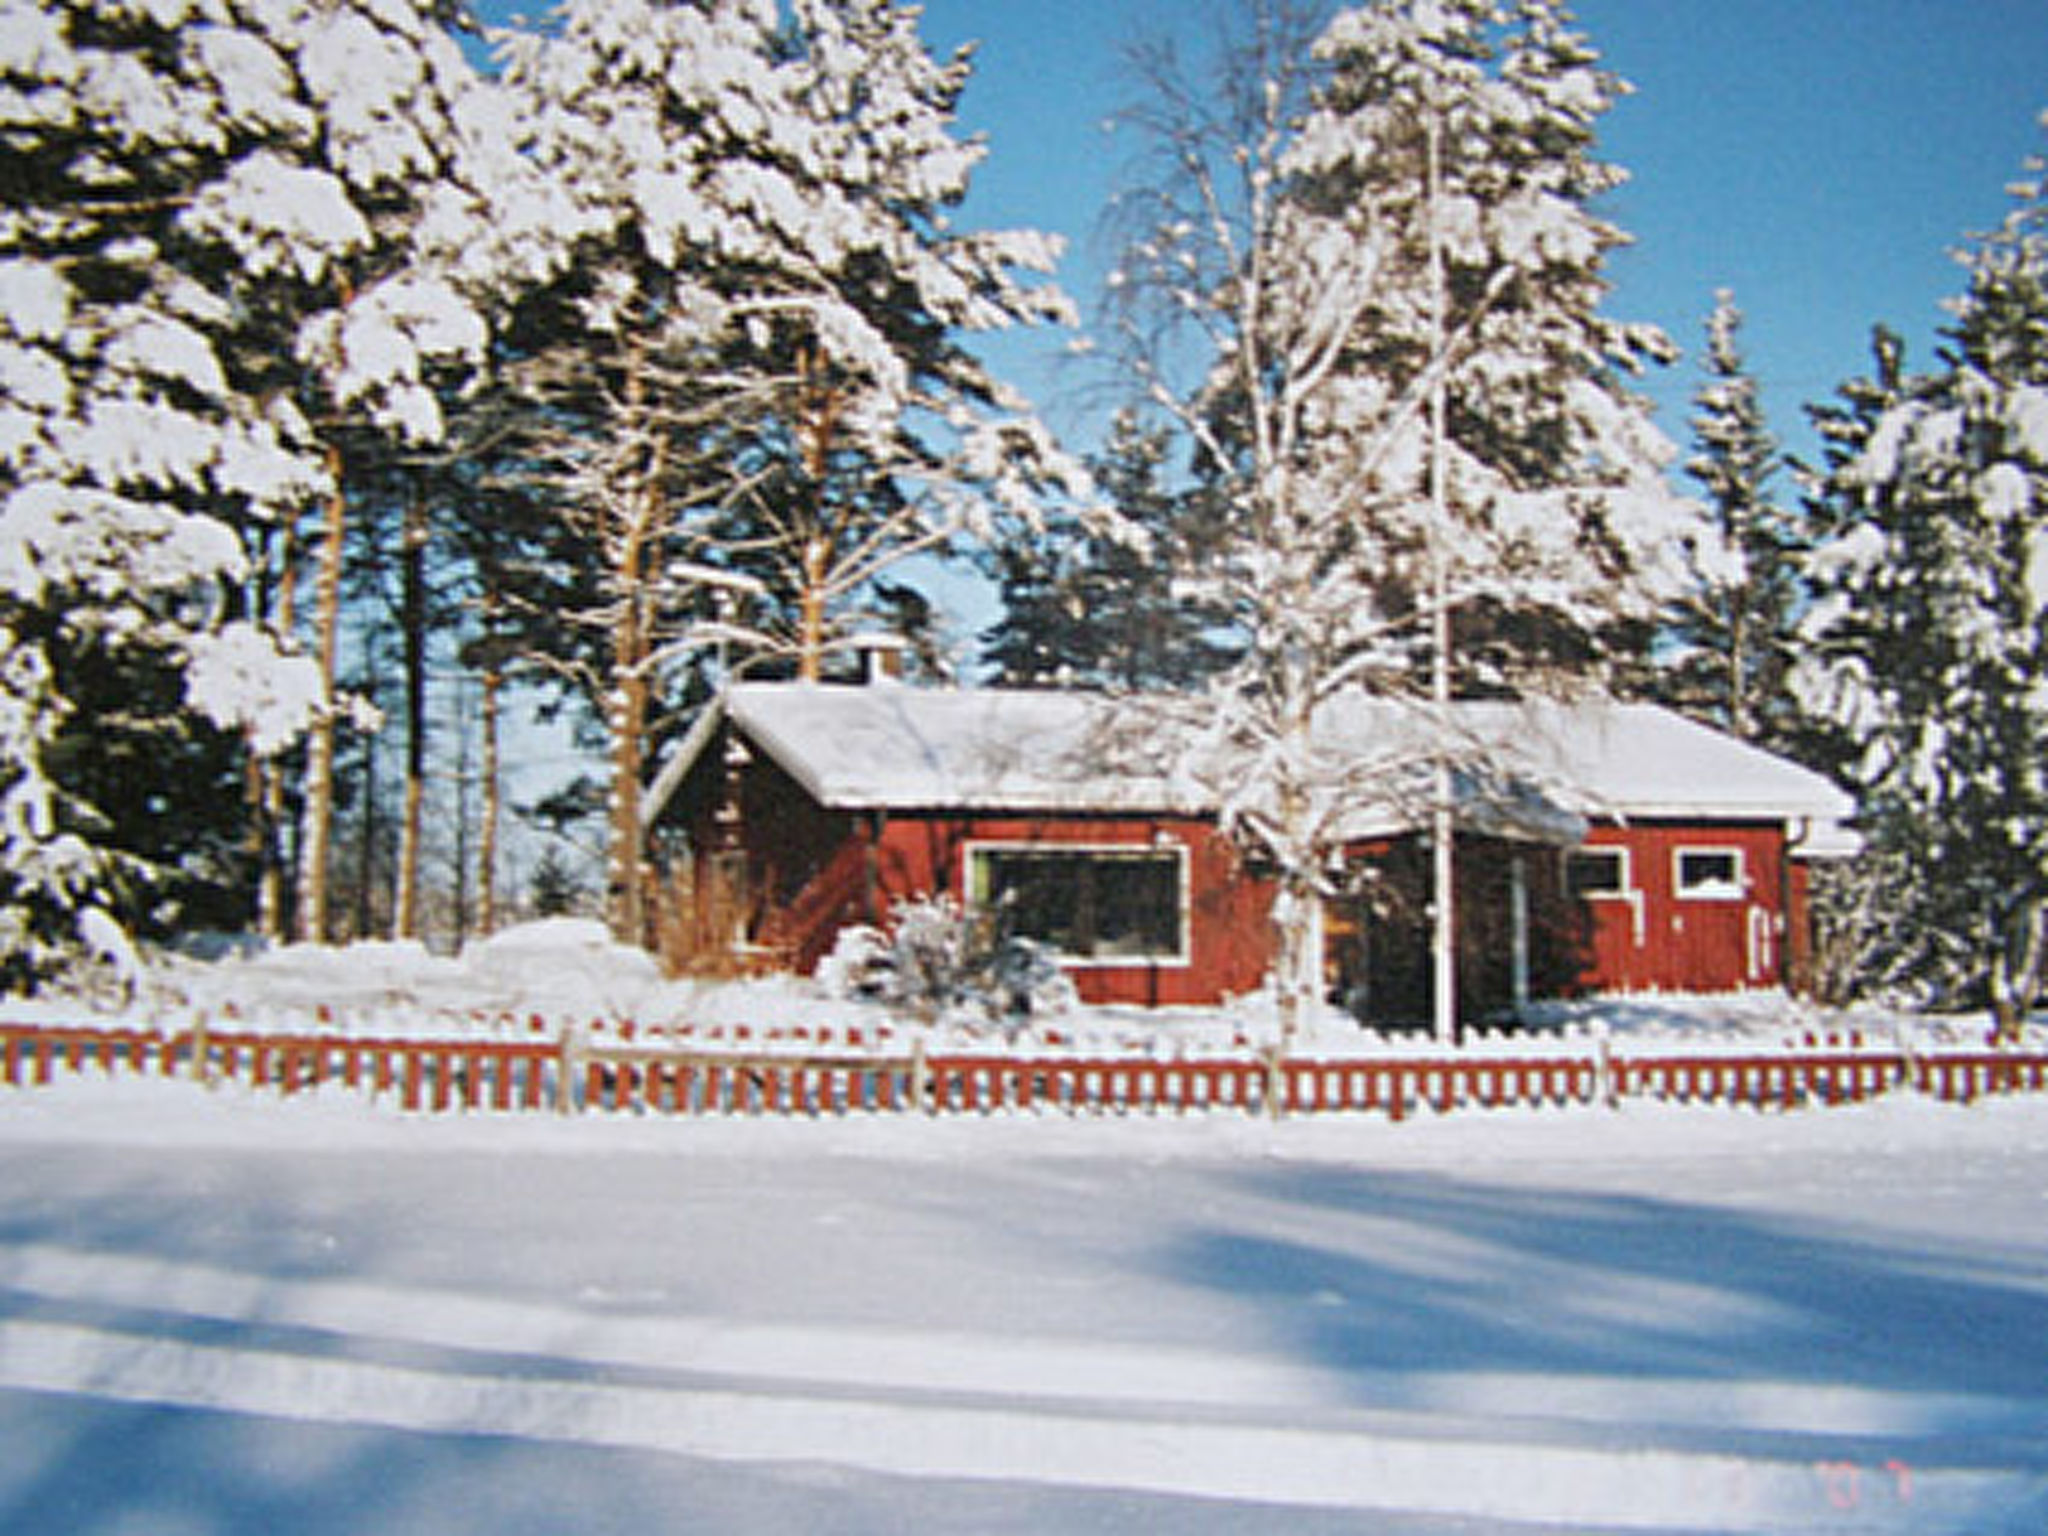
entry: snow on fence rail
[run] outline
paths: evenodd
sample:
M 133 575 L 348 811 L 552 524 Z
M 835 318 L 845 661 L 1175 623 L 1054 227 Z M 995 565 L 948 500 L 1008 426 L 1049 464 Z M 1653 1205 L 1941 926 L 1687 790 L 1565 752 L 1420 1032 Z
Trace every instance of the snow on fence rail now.
M 1421 1110 L 1664 1102 L 1779 1108 L 1854 1103 L 1905 1089 L 1956 1104 L 1998 1094 L 2048 1092 L 2048 1051 L 1955 1049 L 1914 1051 L 1814 1038 L 1785 1050 L 1613 1050 L 1600 1040 L 1566 1052 L 1286 1060 L 1271 1052 L 1182 1060 L 1100 1055 L 927 1054 L 920 1045 L 892 1052 L 799 1053 L 593 1043 L 574 1029 L 548 1039 L 365 1038 L 197 1026 L 183 1030 L 0 1023 L 0 1084 L 21 1088 L 50 1084 L 60 1072 L 177 1077 L 293 1094 L 326 1088 L 362 1092 L 411 1112 L 524 1111 L 817 1116 L 863 1111 L 972 1114 L 1014 1110 L 1083 1113 L 1381 1113 L 1397 1120 Z

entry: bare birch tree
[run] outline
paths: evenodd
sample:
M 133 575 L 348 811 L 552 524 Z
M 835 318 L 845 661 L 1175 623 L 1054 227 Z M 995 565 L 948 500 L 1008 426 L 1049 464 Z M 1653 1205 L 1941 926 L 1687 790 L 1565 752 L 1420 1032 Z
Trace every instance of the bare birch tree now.
M 1449 678 L 1466 690 L 1524 688 L 1543 674 L 1523 660 L 1568 634 L 1585 653 L 1601 625 L 1685 577 L 1678 555 L 1700 532 L 1658 476 L 1670 450 L 1614 375 L 1662 346 L 1655 334 L 1599 320 L 1602 258 L 1622 237 L 1586 206 L 1616 175 L 1589 157 L 1592 124 L 1618 89 L 1550 3 L 1373 4 L 1343 11 L 1319 30 L 1316 8 L 1283 0 L 1249 0 L 1199 78 L 1162 42 L 1134 51 L 1142 101 L 1125 119 L 1146 152 L 1117 211 L 1123 246 L 1110 315 L 1124 372 L 1188 441 L 1191 465 L 1230 510 L 1236 534 L 1221 560 L 1189 577 L 1190 590 L 1234 613 L 1245 655 L 1202 704 L 1206 750 L 1230 826 L 1276 869 L 1282 1038 L 1291 1038 L 1320 987 L 1320 904 L 1343 883 L 1345 844 L 1369 806 L 1444 827 L 1450 772 L 1469 785 L 1491 774 L 1456 742 Z M 1383 751 L 1333 750 L 1332 709 L 1358 691 L 1410 702 L 1425 728 L 1393 733 Z

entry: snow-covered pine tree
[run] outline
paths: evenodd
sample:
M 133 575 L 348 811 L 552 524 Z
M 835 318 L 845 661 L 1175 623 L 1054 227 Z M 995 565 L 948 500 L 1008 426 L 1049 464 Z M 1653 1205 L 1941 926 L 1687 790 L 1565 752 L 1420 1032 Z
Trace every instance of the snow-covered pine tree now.
M 961 344 L 961 335 L 1066 317 L 1066 301 L 1034 281 L 1056 254 L 1042 235 L 956 233 L 947 219 L 983 149 L 955 135 L 952 106 L 969 73 L 965 58 L 934 62 L 917 38 L 915 9 L 886 0 L 717 0 L 688 4 L 571 0 L 550 34 L 514 41 L 506 79 L 529 103 L 535 159 L 580 199 L 561 272 L 528 301 L 513 347 L 517 386 L 535 406 L 512 453 L 555 488 L 553 505 L 596 571 L 582 613 L 604 637 L 604 654 L 582 672 L 605 721 L 611 756 L 609 891 L 614 931 L 636 941 L 644 933 L 641 789 L 651 725 L 673 675 L 716 645 L 817 678 L 884 576 L 912 557 L 991 533 L 1002 517 L 1035 518 L 1041 489 L 1084 483 L 1038 422 Z
M 465 370 L 480 361 L 488 327 L 476 306 L 473 232 L 478 204 L 501 205 L 503 103 L 466 61 L 451 30 L 463 13 L 450 0 L 411 0 L 383 6 L 330 1 L 277 25 L 268 44 L 290 65 L 307 131 L 266 145 L 263 153 L 309 178 L 325 178 L 331 216 L 353 215 L 349 241 L 326 255 L 320 272 L 268 273 L 272 215 L 251 200 L 249 186 L 232 182 L 207 208 L 202 227 L 226 241 L 244 262 L 243 284 L 260 300 L 298 366 L 293 390 L 319 438 L 327 472 L 313 574 L 312 651 L 321 674 L 321 701 L 311 723 L 299 844 L 298 935 L 318 942 L 329 935 L 329 880 L 338 733 L 352 707 L 339 686 L 343 573 L 352 516 L 352 488 L 364 464 L 390 469 L 394 449 L 438 442 L 446 431 L 440 384 L 448 369 Z
M 210 298 L 158 271 L 152 233 L 170 221 L 161 205 L 180 185 L 172 157 L 157 148 L 192 104 L 150 84 L 126 42 L 144 25 L 59 7 L 12 4 L 0 11 L 0 148 L 10 167 L 0 182 L 0 591 L 0 981 L 18 986 L 46 971 L 79 936 L 81 918 L 115 903 L 117 877 L 146 873 L 136 858 L 111 845 L 109 819 L 82 785 L 64 783 L 51 754 L 84 693 L 61 653 L 97 654 L 114 665 L 148 652 L 177 672 L 195 617 L 180 602 L 239 565 L 233 531 L 206 512 L 229 422 L 251 436 L 269 427 L 256 412 L 222 409 L 229 388 L 206 332 Z M 115 143 L 132 146 L 127 168 L 103 162 Z M 81 48 L 74 35 L 99 19 L 100 44 Z
M 742 434 L 752 481 L 730 504 L 721 537 L 767 585 L 757 650 L 787 657 L 800 677 L 813 679 L 871 616 L 878 579 L 917 555 L 961 553 L 987 545 L 1007 529 L 1033 529 L 1048 491 L 1092 509 L 1081 468 L 1061 453 L 1026 401 L 994 377 L 965 343 L 974 334 L 1074 320 L 1070 303 L 1045 282 L 1059 254 L 1058 241 L 1031 231 L 963 232 L 950 221 L 986 146 L 960 136 L 954 113 L 972 71 L 967 51 L 940 62 L 918 36 L 918 8 L 892 0 L 793 0 L 777 42 L 782 74 L 790 81 L 782 136 L 755 149 L 759 173 L 791 187 L 808 212 L 785 223 L 782 272 L 749 275 L 731 295 L 742 310 L 743 367 L 775 391 Z
M 1659 476 L 1670 450 L 1617 375 L 1667 351 L 1656 332 L 1603 320 L 1604 260 L 1623 237 L 1589 206 L 1620 177 L 1592 156 L 1594 125 L 1619 88 L 1549 0 L 1371 4 L 1342 12 L 1304 55 L 1309 8 L 1252 0 L 1242 42 L 1222 50 L 1214 83 L 1190 84 L 1165 53 L 1151 55 L 1147 99 L 1131 120 L 1155 149 L 1155 175 L 1124 202 L 1130 238 L 1118 278 L 1121 355 L 1155 404 L 1187 431 L 1231 528 L 1208 589 L 1246 638 L 1245 658 L 1214 691 L 1208 719 L 1230 824 L 1278 869 L 1282 1020 L 1297 1019 L 1319 983 L 1315 912 L 1341 872 L 1342 822 L 1363 797 L 1405 795 L 1411 809 L 1442 808 L 1451 727 L 1436 718 L 1423 761 L 1337 762 L 1317 749 L 1313 724 L 1348 689 L 1442 697 L 1453 669 L 1464 687 L 1529 689 L 1553 679 L 1531 657 L 1591 659 L 1606 625 L 1669 599 L 1686 582 L 1684 551 L 1709 531 Z
M 1699 552 L 1697 558 L 1716 562 L 1697 571 L 1698 584 L 1669 616 L 1664 630 L 1673 652 L 1654 679 L 1656 691 L 1672 703 L 1746 739 L 1780 750 L 1796 748 L 1805 735 L 1786 682 L 1797 648 L 1796 621 L 1800 603 L 1798 534 L 1789 510 L 1777 500 L 1772 484 L 1784 461 L 1766 420 L 1760 391 L 1740 348 L 1742 314 L 1730 292 L 1721 290 L 1708 321 L 1703 381 L 1695 395 L 1691 421 L 1693 447 L 1686 470 L 1702 488 L 1720 536 L 1718 543 Z
M 121 641 L 144 636 L 185 668 L 192 703 L 268 754 L 334 705 L 331 675 L 294 657 L 254 603 L 223 628 L 211 585 L 250 569 L 246 553 L 319 501 L 341 506 L 326 427 L 337 410 L 421 435 L 438 425 L 421 373 L 434 356 L 473 348 L 482 330 L 447 282 L 391 255 L 435 198 L 450 146 L 495 141 L 497 124 L 462 120 L 476 84 L 437 7 L 335 1 L 284 8 L 225 0 L 63 0 L 47 6 L 8 4 L 0 25 L 0 128 L 11 163 L 0 241 L 9 383 L 4 451 L 7 597 Z M 39 754 L 67 705 L 36 646 L 9 644 L 11 713 L 23 733 L 8 768 L 7 877 L 15 896 L 55 913 L 83 907 L 105 862 L 90 855 L 90 810 L 54 791 Z
M 1863 749 L 1852 770 L 1883 852 L 1905 852 L 1917 876 L 1902 892 L 1895 927 L 1917 980 L 1943 999 L 1988 998 L 2000 1036 L 2014 1035 L 2048 980 L 2048 697 L 2039 680 L 2048 673 L 2048 160 L 2036 157 L 2015 189 L 2018 203 L 2002 227 L 1962 253 L 1969 278 L 1935 374 L 1905 378 L 1893 355 L 1887 376 L 1857 392 L 1864 407 L 1833 419 L 1838 447 L 1823 492 L 1830 529 L 1807 562 L 1816 600 L 1806 626 L 1810 650 L 1796 678 L 1804 699 Z
M 1079 514 L 1051 514 L 1040 534 L 1000 540 L 989 552 L 988 564 L 1002 601 L 1003 614 L 984 636 L 984 654 L 1006 686 L 1073 686 L 1114 690 L 1189 689 L 1199 685 L 1228 661 L 1227 641 L 1219 617 L 1188 600 L 1178 576 L 1207 562 L 1207 527 L 1200 487 L 1167 485 L 1173 434 L 1124 410 L 1113 421 L 1108 439 L 1088 465 L 1098 493 L 1126 525 L 1112 533 Z
M 530 657 L 590 709 L 608 758 L 606 916 L 620 938 L 641 943 L 648 928 L 640 798 L 650 740 L 663 723 L 656 710 L 692 634 L 713 619 L 720 592 L 694 578 L 710 571 L 705 524 L 725 485 L 721 426 L 732 407 L 711 398 L 728 311 L 709 281 L 707 253 L 737 267 L 775 244 L 726 204 L 720 165 L 745 166 L 744 146 L 777 119 L 769 46 L 775 6 L 724 0 L 704 5 L 592 2 L 561 6 L 546 30 L 514 34 L 503 41 L 503 82 L 521 108 L 524 149 L 542 176 L 573 199 L 515 304 L 489 406 L 469 422 L 501 504 L 531 513 L 519 519 L 526 547 L 491 559 L 503 601 Z
M 1685 554 L 1713 536 L 1698 510 L 1669 494 L 1661 473 L 1673 452 L 1622 380 L 1673 353 L 1661 332 L 1605 317 L 1606 261 L 1627 240 L 1594 206 L 1626 177 L 1595 156 L 1596 123 L 1626 87 L 1605 70 L 1563 4 L 1548 0 L 1449 0 L 1441 5 L 1375 4 L 1342 14 L 1318 45 L 1333 74 L 1287 163 L 1308 240 L 1351 240 L 1374 255 L 1377 280 L 1346 352 L 1332 369 L 1330 427 L 1378 426 L 1351 466 L 1334 460 L 1334 475 L 1360 471 L 1359 518 L 1382 566 L 1376 601 L 1390 617 L 1414 620 L 1402 642 L 1412 654 L 1434 649 L 1425 620 L 1439 586 L 1453 611 L 1453 664 L 1460 692 L 1553 689 L 1562 661 L 1575 688 L 1598 678 L 1602 634 L 1688 582 Z M 1432 424 L 1415 403 L 1442 387 L 1442 497 L 1429 495 Z

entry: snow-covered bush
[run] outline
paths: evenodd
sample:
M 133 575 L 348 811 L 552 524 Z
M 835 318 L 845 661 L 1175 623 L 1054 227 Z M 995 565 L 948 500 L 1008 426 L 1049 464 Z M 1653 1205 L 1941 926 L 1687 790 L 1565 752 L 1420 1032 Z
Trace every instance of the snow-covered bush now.
M 989 915 L 967 911 L 948 896 L 915 899 L 896 906 L 886 931 L 863 925 L 845 929 L 816 974 L 821 985 L 836 996 L 875 1001 L 930 1024 L 949 1021 L 991 1023 L 1013 1028 L 1072 1009 L 1078 1001 L 1073 985 L 1044 946 L 1002 930 L 1002 925 Z

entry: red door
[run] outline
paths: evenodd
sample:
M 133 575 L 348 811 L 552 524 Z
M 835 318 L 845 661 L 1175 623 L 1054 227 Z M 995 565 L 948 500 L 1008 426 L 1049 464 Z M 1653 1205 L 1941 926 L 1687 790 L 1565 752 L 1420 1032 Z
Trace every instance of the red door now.
M 1676 990 L 1714 992 L 1773 985 L 1779 980 L 1777 934 L 1778 892 L 1767 840 L 1753 836 L 1680 835 L 1670 840 L 1667 870 L 1670 886 L 1665 985 Z
M 1567 867 L 1569 892 L 1579 900 L 1586 924 L 1584 964 L 1578 980 L 1595 991 L 1635 991 L 1659 984 L 1648 964 L 1648 903 L 1637 866 L 1637 850 L 1616 842 L 1596 841 L 1570 855 Z

